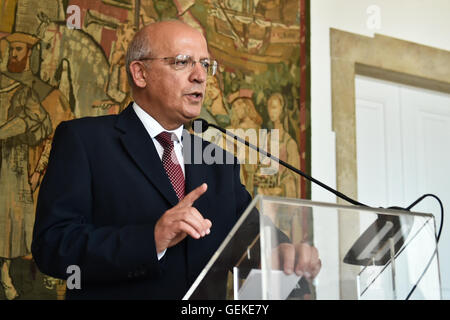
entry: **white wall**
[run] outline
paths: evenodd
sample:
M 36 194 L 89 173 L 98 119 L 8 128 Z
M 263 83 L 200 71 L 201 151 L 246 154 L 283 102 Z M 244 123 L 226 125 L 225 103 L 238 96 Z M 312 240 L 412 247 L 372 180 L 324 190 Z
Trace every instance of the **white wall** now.
M 332 120 L 331 111 L 330 27 L 337 29 L 367 36 L 372 36 L 376 33 L 450 51 L 450 0 L 444 0 L 338 0 L 311 0 L 311 126 L 312 130 L 311 137 L 312 176 L 332 187 L 336 188 L 335 145 L 335 137 L 331 129 Z M 335 202 L 337 197 L 318 186 L 312 184 L 312 199 L 318 201 Z M 336 251 L 335 256 L 328 256 L 323 264 L 329 263 L 328 267 L 323 269 L 325 276 L 336 277 L 338 268 L 338 248 L 336 243 Z M 328 226 L 327 233 L 334 239 L 337 235 L 337 217 L 332 217 L 327 219 L 315 219 L 315 225 L 320 224 L 323 231 L 323 224 Z M 372 5 L 379 9 L 380 17 L 379 25 L 367 23 L 373 16 L 373 12 L 366 12 Z M 339 288 L 330 288 L 326 291 L 319 292 L 319 298 L 333 298 L 338 296 Z M 316 243 L 327 239 L 316 239 Z

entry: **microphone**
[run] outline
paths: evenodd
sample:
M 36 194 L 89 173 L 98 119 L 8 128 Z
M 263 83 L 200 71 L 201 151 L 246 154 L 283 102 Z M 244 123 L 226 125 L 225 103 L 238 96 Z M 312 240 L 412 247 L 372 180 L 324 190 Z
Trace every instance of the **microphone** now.
M 352 204 L 361 206 L 368 207 L 368 206 L 348 197 L 338 191 L 319 181 L 300 170 L 281 160 L 262 149 L 237 136 L 231 132 L 224 129 L 214 124 L 210 123 L 203 119 L 199 118 L 199 119 L 194 120 L 192 127 L 195 133 L 200 134 L 206 131 L 210 127 L 214 128 L 242 143 L 277 162 L 292 171 L 302 176 L 308 180 L 319 185 L 320 186 L 330 192 Z
M 411 217 L 408 215 L 403 223 L 406 228 L 402 229 L 402 224 L 398 216 L 392 216 L 377 214 L 378 218 L 374 221 L 358 239 L 348 251 L 343 260 L 345 263 L 363 266 L 367 265 L 369 261 L 376 265 L 385 265 L 391 258 L 389 251 L 383 252 L 382 249 L 390 238 L 396 237 L 396 242 L 394 245 L 394 251 L 395 257 L 404 250 L 403 244 L 411 229 Z M 268 157 L 310 181 L 317 184 L 330 192 L 352 204 L 370 208 L 370 207 L 350 198 L 349 197 L 319 181 L 267 152 L 230 132 L 214 124 L 209 123 L 205 120 L 200 118 L 194 121 L 193 129 L 195 133 L 200 134 L 204 132 L 210 127 L 214 128 Z M 410 298 L 430 266 L 437 252 L 437 244 L 439 241 L 443 225 L 444 213 L 444 209 L 442 203 L 438 197 L 432 194 L 426 194 L 421 197 L 412 204 L 406 208 L 396 207 L 391 207 L 388 209 L 394 209 L 408 211 L 418 203 L 428 196 L 436 198 L 440 205 L 441 209 L 441 218 L 440 227 L 436 237 L 436 249 L 419 278 L 407 295 L 406 300 Z M 385 228 L 388 232 L 380 234 Z

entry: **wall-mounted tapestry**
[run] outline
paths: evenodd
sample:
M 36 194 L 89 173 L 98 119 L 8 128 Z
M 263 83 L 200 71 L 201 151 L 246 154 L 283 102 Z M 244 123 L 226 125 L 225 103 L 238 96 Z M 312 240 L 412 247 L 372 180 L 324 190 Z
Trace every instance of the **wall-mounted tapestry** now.
M 65 282 L 40 273 L 33 261 L 30 249 L 36 202 L 40 183 L 45 172 L 55 128 L 62 121 L 85 116 L 97 116 L 120 113 L 131 100 L 124 63 L 127 46 L 136 30 L 149 23 L 167 19 L 179 19 L 200 30 L 207 39 L 211 55 L 219 62 L 219 72 L 208 80 L 207 92 L 201 116 L 208 121 L 230 129 L 278 129 L 280 145 L 279 158 L 306 172 L 310 172 L 309 65 L 309 45 L 308 38 L 309 0 L 36 0 L 0 0 L 0 281 L 0 299 L 64 299 Z M 261 174 L 260 165 L 243 163 L 241 178 L 252 195 L 263 194 L 296 198 L 310 198 L 310 186 L 304 179 L 281 167 L 274 175 Z M 311 217 L 306 214 L 302 216 L 303 239 L 311 239 Z M 291 223 L 279 215 L 280 224 L 288 234 Z

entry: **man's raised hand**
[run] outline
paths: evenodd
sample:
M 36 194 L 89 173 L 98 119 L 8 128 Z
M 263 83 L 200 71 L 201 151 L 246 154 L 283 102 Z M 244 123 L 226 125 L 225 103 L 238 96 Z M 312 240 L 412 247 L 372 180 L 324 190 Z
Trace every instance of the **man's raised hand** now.
M 159 253 L 170 247 L 174 246 L 181 241 L 188 235 L 196 239 L 198 239 L 210 233 L 210 229 L 212 225 L 211 221 L 208 219 L 204 219 L 198 210 L 192 206 L 196 200 L 206 192 L 207 188 L 207 184 L 203 183 L 184 197 L 178 204 L 165 212 L 156 223 L 154 231 L 155 243 L 157 252 Z

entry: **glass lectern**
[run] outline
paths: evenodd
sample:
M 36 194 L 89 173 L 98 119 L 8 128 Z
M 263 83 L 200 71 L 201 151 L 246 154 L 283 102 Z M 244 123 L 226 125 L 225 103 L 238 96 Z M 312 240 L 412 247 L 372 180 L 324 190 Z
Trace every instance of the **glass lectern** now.
M 228 274 L 223 284 L 226 299 L 243 300 L 328 299 L 382 299 L 386 300 L 419 299 L 441 299 L 440 278 L 434 218 L 431 214 L 324 203 L 305 200 L 272 197 L 257 195 L 187 292 L 184 299 L 210 299 L 212 284 L 217 288 L 215 274 Z M 305 274 L 285 271 L 285 259 L 298 259 L 305 243 L 317 248 L 322 266 L 317 276 L 310 281 Z

